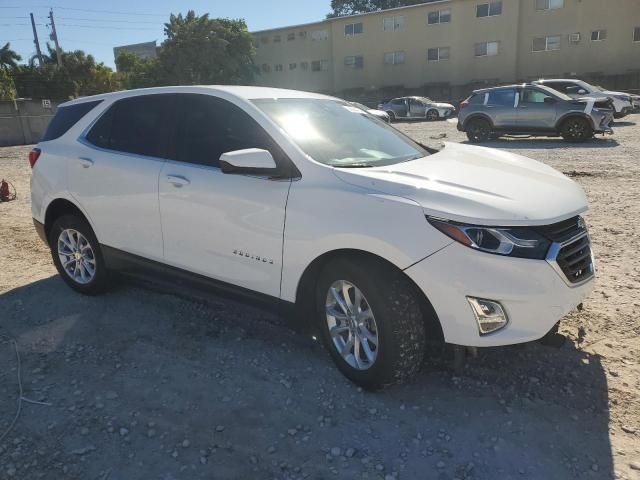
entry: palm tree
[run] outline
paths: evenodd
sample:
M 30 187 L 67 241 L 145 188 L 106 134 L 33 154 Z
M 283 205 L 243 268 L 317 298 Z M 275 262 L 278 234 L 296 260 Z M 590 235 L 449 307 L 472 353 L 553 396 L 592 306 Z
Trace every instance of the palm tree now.
M 5 69 L 14 68 L 18 66 L 18 62 L 23 58 L 10 48 L 10 44 L 8 41 L 0 50 L 0 68 Z

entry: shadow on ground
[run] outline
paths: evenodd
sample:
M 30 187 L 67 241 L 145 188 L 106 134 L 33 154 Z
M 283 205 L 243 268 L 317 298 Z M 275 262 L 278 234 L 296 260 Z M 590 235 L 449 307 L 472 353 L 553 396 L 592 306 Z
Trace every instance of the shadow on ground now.
M 606 379 L 599 357 L 581 351 L 568 341 L 562 349 L 551 349 L 537 344 L 484 350 L 457 375 L 441 357 L 430 358 L 416 382 L 377 393 L 365 393 L 345 380 L 330 363 L 329 357 L 315 341 L 285 328 L 276 316 L 221 298 L 190 300 L 127 284 L 101 297 L 84 297 L 69 290 L 58 277 L 52 277 L 0 294 L 0 334 L 16 338 L 20 346 L 25 397 L 53 404 L 49 406 L 26 404 L 14 431 L 0 445 L 0 465 L 12 464 L 17 478 L 191 479 L 196 478 L 381 478 L 394 473 L 401 479 L 613 478 Z M 14 414 L 16 394 L 15 357 L 6 343 L 0 346 L 0 433 Z

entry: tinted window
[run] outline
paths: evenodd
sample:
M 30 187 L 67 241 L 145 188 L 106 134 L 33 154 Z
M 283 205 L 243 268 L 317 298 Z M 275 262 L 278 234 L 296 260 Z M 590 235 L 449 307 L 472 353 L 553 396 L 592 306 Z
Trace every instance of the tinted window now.
M 172 129 L 171 122 L 167 120 L 174 118 L 173 95 L 147 95 L 123 99 L 116 102 L 96 123 L 87 136 L 87 140 L 97 146 L 118 151 L 164 158 L 171 158 Z
M 58 138 L 63 135 L 84 116 L 101 102 L 101 100 L 97 101 L 86 102 L 58 108 L 56 114 L 50 122 L 43 136 L 40 141 L 48 141 Z
M 257 148 L 268 150 L 279 164 L 284 154 L 267 133 L 246 113 L 238 107 L 225 100 L 206 95 L 190 94 L 178 95 L 179 103 L 177 121 L 176 153 L 175 160 L 218 167 L 220 156 L 224 153 L 242 149 Z
M 485 99 L 485 93 L 480 93 L 478 94 L 474 94 L 466 100 L 469 104 L 483 104 Z
M 395 99 L 391 101 L 392 106 L 393 105 L 400 105 L 404 106 L 405 104 L 405 100 L 403 99 Z
M 553 98 L 550 96 L 543 92 L 536 89 L 527 88 L 522 91 L 522 103 L 544 103 L 545 98 Z
M 490 91 L 487 104 L 490 105 L 495 105 L 509 107 L 514 107 L 516 91 L 512 89 L 507 89 L 505 90 L 500 90 Z

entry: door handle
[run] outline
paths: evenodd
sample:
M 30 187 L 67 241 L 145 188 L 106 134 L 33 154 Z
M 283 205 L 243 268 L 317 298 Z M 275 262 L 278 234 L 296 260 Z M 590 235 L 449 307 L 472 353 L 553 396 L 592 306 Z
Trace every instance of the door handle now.
M 80 165 L 84 168 L 88 168 L 92 166 L 94 163 L 95 162 L 91 159 L 86 157 L 80 157 L 79 160 Z
M 166 181 L 171 184 L 175 187 L 177 188 L 181 188 L 182 186 L 189 185 L 190 181 L 186 178 L 182 176 L 172 175 L 167 175 L 166 177 Z

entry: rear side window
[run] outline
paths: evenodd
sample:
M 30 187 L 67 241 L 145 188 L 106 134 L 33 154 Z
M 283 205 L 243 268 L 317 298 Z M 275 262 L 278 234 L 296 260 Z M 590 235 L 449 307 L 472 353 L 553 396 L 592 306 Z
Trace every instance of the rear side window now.
M 43 136 L 40 141 L 48 141 L 59 138 L 63 135 L 74 125 L 90 111 L 103 101 L 99 100 L 97 101 L 85 102 L 67 106 L 59 107 L 55 115 L 49 124 Z
M 504 90 L 500 90 L 490 91 L 489 94 L 487 104 L 489 105 L 493 105 L 509 107 L 514 107 L 515 101 L 516 91 L 513 89 L 508 89 Z
M 479 104 L 483 104 L 484 102 L 485 97 L 485 93 L 477 93 L 479 94 L 474 94 L 466 100 L 467 103 L 476 105 Z
M 172 123 L 171 119 L 175 117 L 174 104 L 174 95 L 155 94 L 128 98 L 115 102 L 90 130 L 86 137 L 89 142 L 99 147 L 123 152 L 163 158 L 171 158 L 173 146 Z
M 224 153 L 242 149 L 255 148 L 268 150 L 278 163 L 284 154 L 271 138 L 254 119 L 237 106 L 225 100 L 213 96 L 196 94 L 179 94 L 178 99 L 176 149 L 175 159 L 185 162 L 219 167 L 219 158 Z

